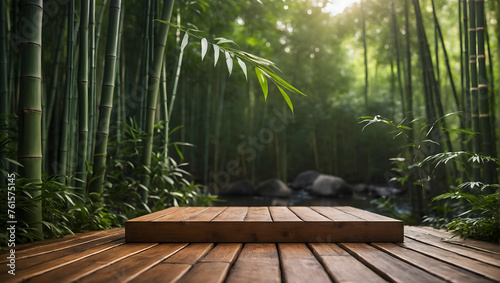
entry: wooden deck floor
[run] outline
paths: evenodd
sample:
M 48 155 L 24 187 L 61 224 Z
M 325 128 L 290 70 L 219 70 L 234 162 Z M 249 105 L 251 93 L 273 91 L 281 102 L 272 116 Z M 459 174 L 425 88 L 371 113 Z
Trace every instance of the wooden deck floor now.
M 450 239 L 451 233 L 430 228 L 404 226 L 404 243 L 332 243 L 326 242 L 313 243 L 126 243 L 124 228 L 80 234 L 16 247 L 16 265 L 15 276 L 8 274 L 7 253 L 2 252 L 0 258 L 0 282 L 201 282 L 205 283 L 214 282 L 370 282 L 500 282 L 500 246 L 472 240 Z

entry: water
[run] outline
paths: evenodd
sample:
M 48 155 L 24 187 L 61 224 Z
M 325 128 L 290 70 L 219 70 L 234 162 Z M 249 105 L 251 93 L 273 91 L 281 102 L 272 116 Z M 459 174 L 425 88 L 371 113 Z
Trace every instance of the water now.
M 350 206 L 381 214 L 388 216 L 391 216 L 389 211 L 377 207 L 377 203 L 371 202 L 376 198 L 363 194 L 356 194 L 339 198 L 333 198 L 312 196 L 303 191 L 292 191 L 292 196 L 289 198 L 282 198 L 255 196 L 219 196 L 220 202 L 215 202 L 213 206 Z M 391 198 L 391 203 L 393 203 L 397 212 L 404 214 L 411 212 L 411 203 L 409 198 L 406 194 L 399 196 L 395 196 Z

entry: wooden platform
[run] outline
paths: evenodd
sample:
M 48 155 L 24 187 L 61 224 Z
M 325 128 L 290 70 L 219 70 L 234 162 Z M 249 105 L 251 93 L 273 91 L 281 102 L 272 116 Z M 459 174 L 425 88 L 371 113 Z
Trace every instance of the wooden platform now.
M 127 221 L 125 225 L 126 242 L 158 242 L 235 243 L 298 243 L 347 242 L 403 242 L 403 221 L 394 219 L 351 207 L 277 207 L 174 207 Z
M 16 247 L 15 277 L 8 274 L 7 255 L 4 251 L 0 253 L 0 282 L 195 282 L 305 282 L 309 283 L 336 282 L 460 282 L 500 282 L 500 246 L 471 240 L 451 239 L 451 233 L 429 228 L 405 226 L 404 243 L 331 243 L 327 241 L 318 243 L 126 243 L 124 228 L 75 235 Z

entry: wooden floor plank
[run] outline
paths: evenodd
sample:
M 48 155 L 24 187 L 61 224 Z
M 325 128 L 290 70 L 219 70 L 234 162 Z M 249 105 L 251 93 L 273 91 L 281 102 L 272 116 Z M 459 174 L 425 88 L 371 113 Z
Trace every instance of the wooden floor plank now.
M 392 243 L 374 243 L 372 245 L 390 254 L 395 257 L 427 271 L 428 272 L 444 279 L 450 282 L 473 282 L 477 283 L 494 282 L 471 272 L 465 271 L 456 267 L 435 259 L 429 257 L 414 251 L 402 247 Z
M 500 267 L 500 255 L 473 249 L 466 247 L 455 245 L 450 244 L 442 241 L 439 237 L 425 233 L 421 233 L 421 230 L 411 227 L 407 227 L 406 236 L 419 241 L 423 241 L 431 245 L 453 252 L 464 256 L 491 264 L 497 267 Z
M 183 207 L 180 209 L 176 209 L 174 212 L 155 219 L 151 220 L 151 222 L 169 222 L 182 221 L 191 217 L 207 209 L 206 207 Z
M 304 222 L 287 207 L 280 207 L 276 206 L 278 207 L 269 207 L 270 212 L 273 220 L 275 222 L 290 222 L 288 221 L 297 222 Z
M 169 257 L 165 260 L 153 266 L 130 281 L 131 282 L 174 282 L 178 280 L 192 268 L 192 266 L 208 253 L 213 248 L 213 244 L 206 243 L 201 244 L 191 244 Z
M 207 209 L 202 212 L 204 213 L 199 213 L 189 218 L 184 220 L 184 222 L 208 222 L 212 220 L 220 214 L 225 210 L 228 208 L 226 207 L 208 207 Z
M 194 243 L 196 244 L 191 244 L 177 253 L 165 260 L 166 263 L 178 263 L 194 265 L 199 259 L 205 256 L 213 247 L 213 243 Z
M 200 262 L 225 262 L 233 264 L 237 257 L 240 252 L 243 245 L 240 243 L 220 243 L 211 250 L 210 253 L 200 260 Z
M 154 243 L 150 244 L 135 244 L 122 245 L 97 254 L 67 265 L 62 268 L 55 269 L 30 278 L 26 282 L 38 282 L 36 283 L 45 282 L 68 282 L 75 281 L 83 277 L 99 270 L 104 267 L 119 261 L 122 259 L 158 245 Z
M 411 283 L 432 282 L 445 282 L 445 281 L 419 268 L 397 259 L 386 253 L 364 243 L 341 243 L 340 246 L 345 249 L 359 260 L 376 272 L 382 277 L 393 282 Z
M 172 263 L 163 263 L 157 264 L 157 265 L 131 280 L 130 283 L 158 282 L 166 282 L 164 283 L 174 282 L 178 281 L 180 278 L 190 270 L 192 266 L 190 264 Z
M 264 278 L 266 282 L 274 283 L 272 282 L 281 283 L 281 276 L 279 262 L 278 252 L 275 244 L 271 244 L 261 243 L 255 244 L 245 244 L 232 268 L 230 270 L 226 282 L 231 283 L 235 282 L 240 283 L 248 283 L 261 282 Z
M 334 222 L 349 221 L 363 221 L 363 220 L 359 218 L 333 207 L 321 207 L 313 206 L 311 208 L 320 214 L 330 219 Z
M 440 237 L 443 241 L 483 251 L 496 254 L 500 254 L 500 245 L 471 239 L 464 239 L 457 236 L 454 233 L 440 229 L 436 229 L 431 227 L 421 226 L 417 227 L 413 226 L 412 227 L 415 231 L 419 231 L 422 233 L 426 233 Z
M 44 254 L 53 252 L 65 249 L 67 249 L 94 242 L 109 239 L 110 241 L 125 237 L 124 236 L 124 229 L 112 229 L 105 231 L 99 231 L 99 233 L 91 233 L 90 236 L 72 237 L 67 240 L 63 241 L 52 241 L 44 245 L 36 245 L 31 248 L 27 247 L 20 251 L 16 250 L 16 259 L 18 260 L 26 258 L 38 256 Z M 3 255 L 0 259 L 0 264 L 6 263 L 7 259 Z
M 405 242 L 398 244 L 405 248 L 411 249 L 418 252 L 439 260 L 443 261 L 456 266 L 462 269 L 468 270 L 474 273 L 484 276 L 493 280 L 500 281 L 500 269 L 490 264 L 475 260 L 471 258 L 460 255 L 450 251 L 446 250 L 424 243 L 414 240 L 410 238 L 405 238 Z
M 282 244 L 278 244 L 283 276 L 286 282 L 332 282 L 325 270 L 306 245 L 298 243 L 294 244 Z
M 252 222 L 256 221 L 261 222 L 272 222 L 272 218 L 269 211 L 268 207 L 250 207 L 248 211 L 248 213 L 244 220 L 246 222 Z
M 289 209 L 293 212 L 301 219 L 306 222 L 325 221 L 327 222 L 331 220 L 315 211 L 308 207 L 289 207 Z
M 42 253 L 31 257 L 17 258 L 17 271 L 21 271 L 25 269 L 29 268 L 40 263 L 52 261 L 56 260 L 60 258 L 66 258 L 70 256 L 84 252 L 93 248 L 99 247 L 105 244 L 111 243 L 111 246 L 116 245 L 116 242 L 120 240 L 123 242 L 123 233 L 120 234 L 104 237 L 98 239 L 94 241 L 74 246 L 72 244 L 68 247 L 62 246 L 52 252 Z
M 172 244 L 161 244 L 134 255 L 128 257 L 114 264 L 108 266 L 89 275 L 84 277 L 77 282 L 81 283 L 104 282 L 119 282 L 124 283 L 129 281 L 140 275 L 144 272 L 183 248 L 187 246 L 187 244 Z
M 73 253 L 50 261 L 40 262 L 36 261 L 36 265 L 30 262 L 28 268 L 23 268 L 23 261 L 30 261 L 34 258 L 27 258 L 23 260 L 16 261 L 16 276 L 14 277 L 8 274 L 7 271 L 8 266 L 5 264 L 0 265 L 0 282 L 19 282 L 50 271 L 59 268 L 63 267 L 72 263 L 97 254 L 124 244 L 126 243 L 122 240 L 118 240 L 89 249 L 79 253 Z
M 320 243 L 309 244 L 312 251 L 322 264 L 330 276 L 337 283 L 346 282 L 356 282 L 363 278 L 362 281 L 366 283 L 376 283 L 387 282 L 373 271 L 336 244 Z
M 226 262 L 200 262 L 195 265 L 192 269 L 183 276 L 176 282 L 183 283 L 216 283 L 223 282 L 226 277 L 230 267 L 230 264 Z
M 212 222 L 224 221 L 233 222 L 237 222 L 244 221 L 245 218 L 248 212 L 249 207 L 229 207 L 211 221 L 214 221 Z

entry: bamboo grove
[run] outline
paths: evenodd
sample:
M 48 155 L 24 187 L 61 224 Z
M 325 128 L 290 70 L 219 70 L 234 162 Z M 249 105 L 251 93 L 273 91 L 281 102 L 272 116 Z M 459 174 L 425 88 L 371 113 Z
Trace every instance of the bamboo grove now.
M 188 1 L 159 0 L 131 1 L 109 0 L 0 0 L 0 111 L 2 116 L 1 187 L 7 183 L 7 175 L 14 172 L 24 179 L 18 195 L 31 200 L 18 216 L 33 229 L 36 238 L 42 237 L 42 226 L 47 227 L 41 196 L 45 181 L 53 180 L 76 195 L 76 204 L 68 200 L 64 207 L 84 207 L 96 213 L 123 201 L 124 218 L 165 206 L 179 205 L 182 198 L 197 198 L 197 194 L 216 193 L 231 181 L 247 179 L 255 184 L 272 176 L 289 182 L 299 172 L 311 169 L 343 177 L 351 183 L 387 183 L 393 174 L 389 158 L 398 155 L 400 143 L 389 135 L 369 130 L 362 133 L 356 118 L 363 115 L 381 115 L 407 123 L 422 115 L 427 125 L 438 124 L 429 134 L 435 144 L 427 148 L 427 155 L 442 152 L 465 151 L 493 157 L 498 156 L 498 81 L 499 1 L 392 0 L 388 1 L 361 0 L 336 16 L 325 11 L 329 1 L 226 1 L 210 0 Z M 442 173 L 441 180 L 458 178 L 492 184 L 498 183 L 498 165 L 485 161 L 469 173 L 455 167 Z M 264 67 L 271 62 L 261 58 L 270 58 L 280 67 L 285 81 Z M 423 207 L 424 198 L 416 192 L 414 207 Z M 434 195 L 448 189 L 443 183 L 429 193 Z M 247 75 L 247 65 L 256 68 L 256 76 Z M 286 95 L 300 89 L 309 96 Z M 449 112 L 461 113 L 448 117 Z M 419 133 L 410 131 L 411 138 Z

